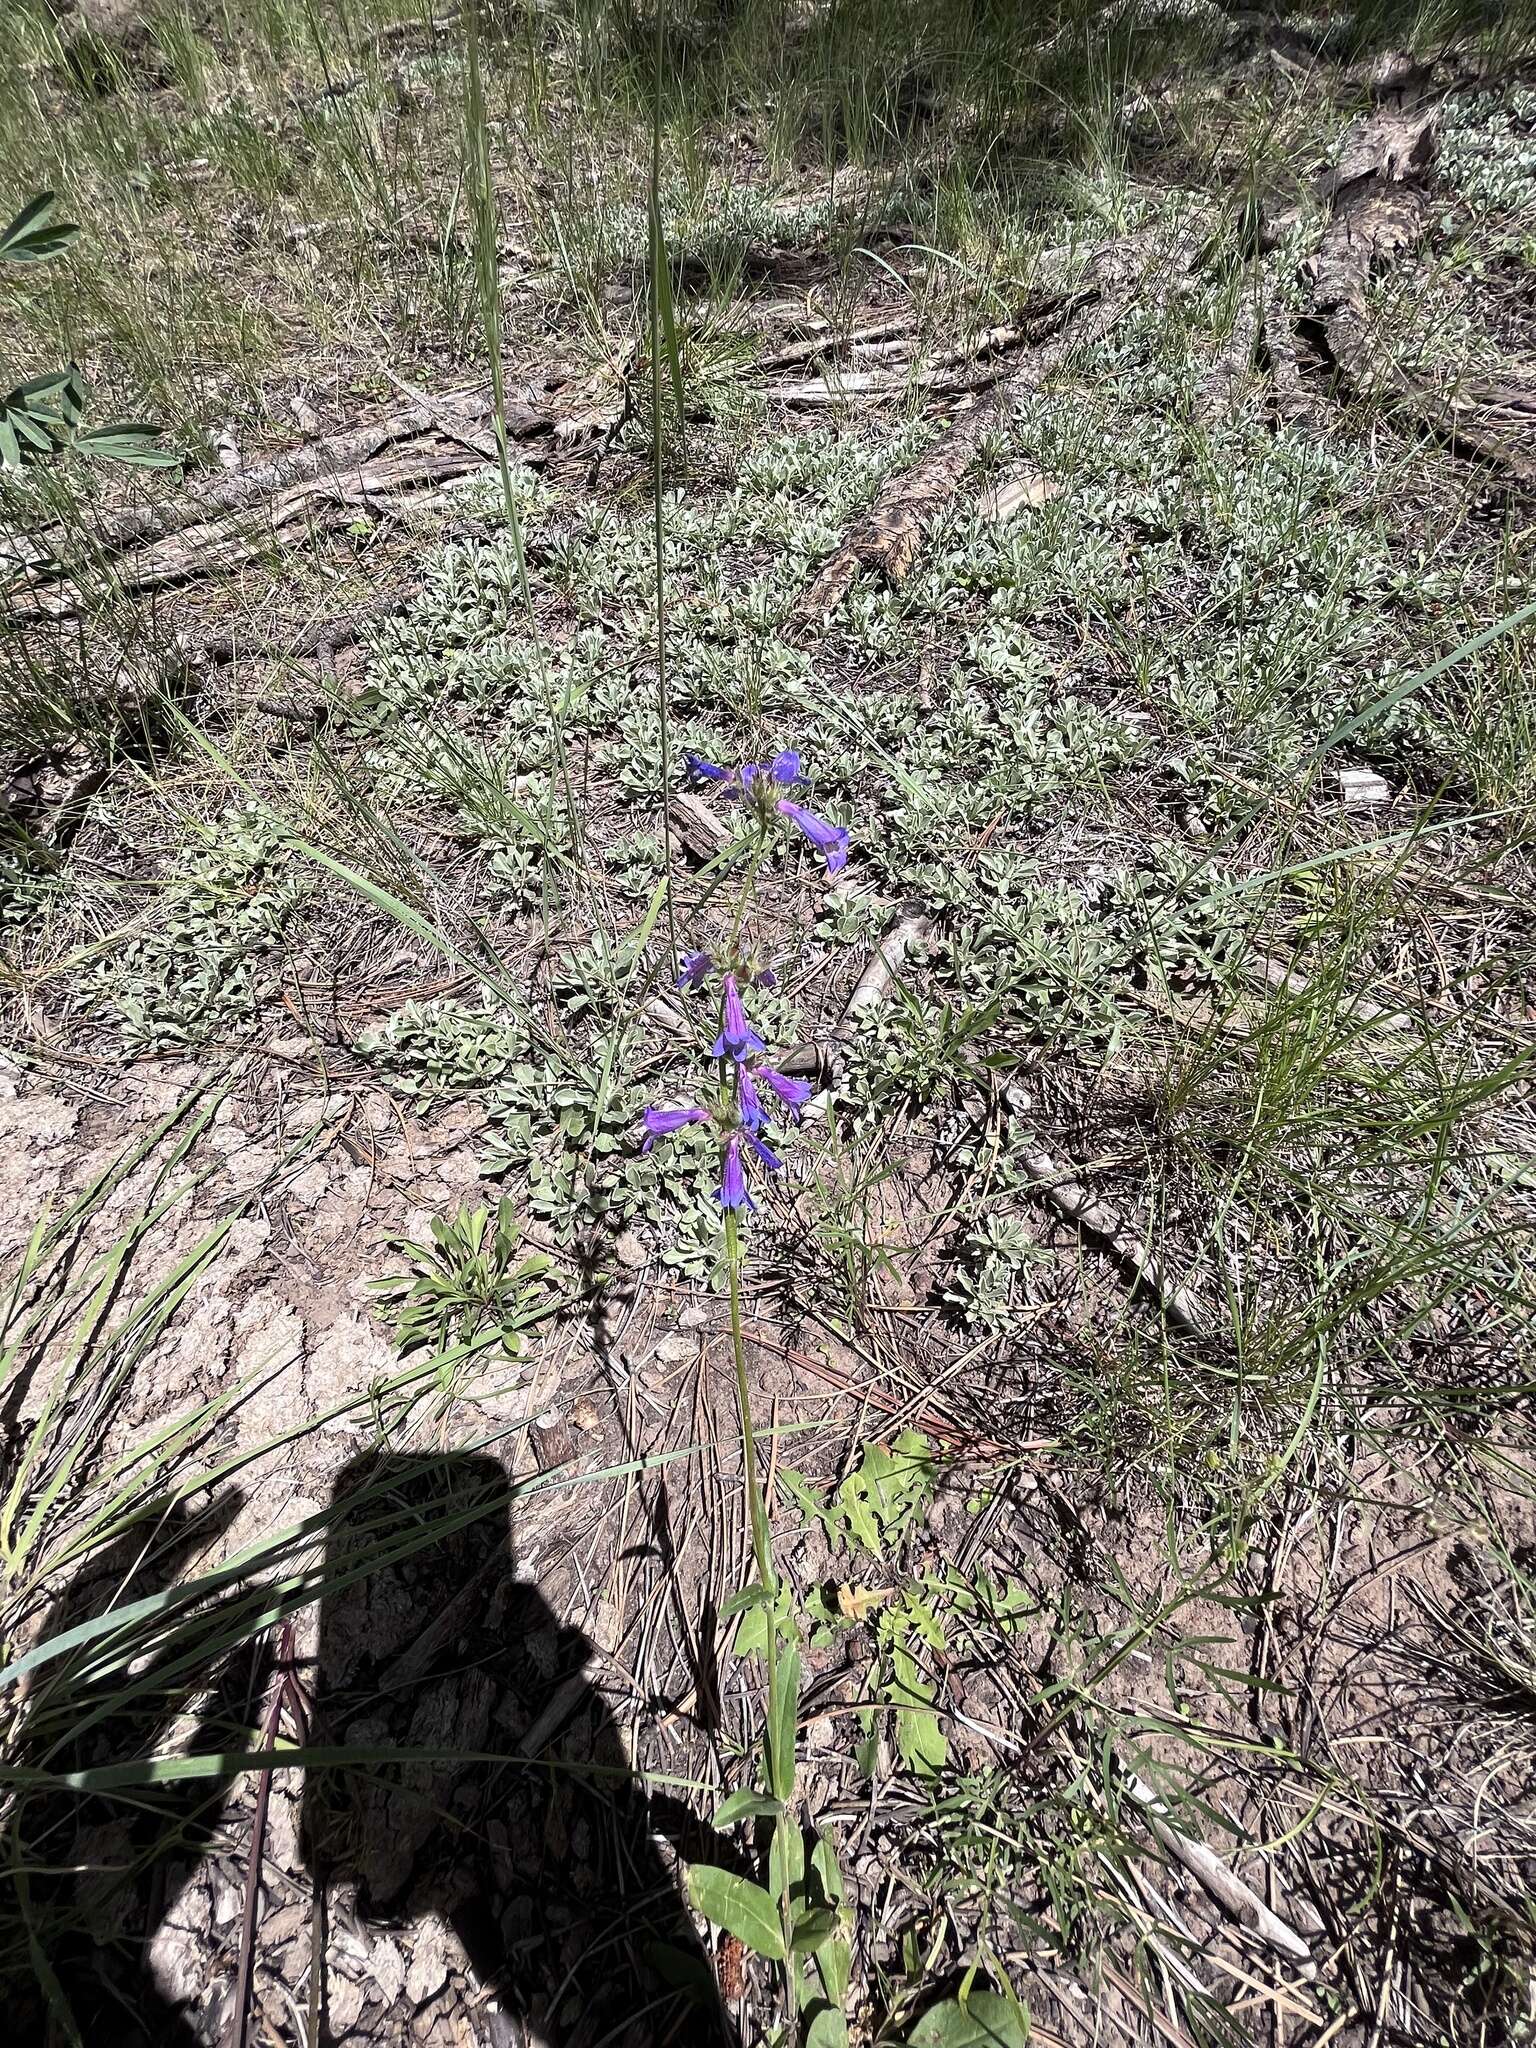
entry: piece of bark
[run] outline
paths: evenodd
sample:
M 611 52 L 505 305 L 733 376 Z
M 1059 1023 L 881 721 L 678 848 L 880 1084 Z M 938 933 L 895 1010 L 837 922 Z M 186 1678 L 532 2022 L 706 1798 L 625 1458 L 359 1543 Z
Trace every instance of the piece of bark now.
M 1020 462 L 983 492 L 977 503 L 977 509 L 981 516 L 995 523 L 1003 524 L 1025 509 L 1038 509 L 1060 494 L 1063 488 L 1060 482 L 1028 462 Z
M 1324 172 L 1316 186 L 1318 197 L 1334 207 L 1347 187 L 1367 178 L 1398 184 L 1419 178 L 1429 168 L 1436 146 L 1436 112 L 1432 109 L 1409 110 L 1386 108 L 1352 124 L 1344 136 L 1337 165 Z
M 1262 349 L 1268 373 L 1270 400 L 1275 417 L 1283 424 L 1299 424 L 1313 419 L 1314 407 L 1304 387 L 1297 352 L 1295 333 L 1289 316 L 1276 300 L 1269 300 L 1264 307 L 1262 326 Z
M 389 454 L 346 474 L 289 487 L 258 508 L 257 516 L 241 513 L 182 530 L 135 552 L 124 564 L 119 581 L 125 594 L 139 594 L 230 570 L 261 557 L 269 548 L 291 541 L 299 530 L 309 539 L 340 526 L 359 513 L 381 514 L 408 493 L 438 485 L 486 465 L 484 456 L 465 443 L 453 442 Z M 520 465 L 536 466 L 544 459 L 542 450 L 519 455 Z M 68 585 L 59 594 L 68 599 Z
M 1348 67 L 1342 76 L 1350 86 L 1364 90 L 1379 101 L 1396 100 L 1400 102 L 1419 98 L 1431 79 L 1431 66 L 1406 51 L 1389 49 Z
M 707 861 L 719 854 L 730 841 L 730 830 L 703 797 L 691 790 L 680 790 L 671 796 L 668 808 L 673 828 L 687 850 L 697 861 Z
M 969 402 L 941 439 L 914 466 L 886 484 L 858 527 L 818 572 L 799 609 L 804 615 L 826 617 L 844 597 L 860 567 L 876 571 L 894 586 L 904 581 L 916 560 L 925 531 L 950 503 L 986 432 L 1002 418 L 1003 406 L 996 391 Z
M 576 1447 L 565 1419 L 555 1410 L 536 1418 L 530 1427 L 529 1436 L 536 1460 L 542 1472 L 570 1463 L 576 1455 Z
M 1226 345 L 1202 380 L 1196 400 L 1197 415 L 1208 423 L 1230 418 L 1247 389 L 1254 366 L 1262 328 L 1261 304 L 1249 293 L 1238 307 Z

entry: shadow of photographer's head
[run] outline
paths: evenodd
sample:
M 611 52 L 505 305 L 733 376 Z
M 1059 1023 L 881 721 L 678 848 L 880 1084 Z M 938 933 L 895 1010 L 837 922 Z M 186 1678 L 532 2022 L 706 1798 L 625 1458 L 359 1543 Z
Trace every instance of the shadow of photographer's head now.
M 374 1450 L 350 1462 L 333 1485 L 314 1676 L 313 1741 L 350 1752 L 347 1762 L 306 1773 L 301 1851 L 322 1893 L 343 1895 L 361 1920 L 406 1930 L 435 1914 L 452 1925 L 497 2029 L 521 2022 L 550 2045 L 616 2039 L 718 2042 L 724 2036 L 713 1980 L 653 1834 L 660 1824 L 635 1777 L 622 1733 L 587 1670 L 592 1645 L 515 1572 L 511 1486 L 498 1460 L 478 1452 L 412 1456 Z

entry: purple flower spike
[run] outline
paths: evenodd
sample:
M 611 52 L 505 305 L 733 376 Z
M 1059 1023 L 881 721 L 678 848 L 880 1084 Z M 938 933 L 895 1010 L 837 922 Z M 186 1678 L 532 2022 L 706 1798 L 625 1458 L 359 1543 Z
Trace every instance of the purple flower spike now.
M 746 1019 L 734 974 L 728 972 L 723 978 L 723 1028 L 712 1049 L 712 1058 L 728 1057 L 739 1062 L 750 1052 L 766 1050 L 764 1041 L 751 1030 Z
M 795 802 L 780 799 L 775 807 L 779 813 L 790 819 L 825 857 L 828 874 L 835 874 L 846 864 L 850 835 L 846 828 L 830 824 Z
M 722 1183 L 716 1197 L 724 1210 L 742 1209 L 755 1210 L 756 1206 L 748 1191 L 740 1155 L 740 1134 L 732 1134 L 726 1143 L 723 1160 Z
M 802 768 L 801 757 L 796 750 L 786 749 L 779 752 L 770 764 L 768 771 L 775 782 L 783 786 L 789 786 L 801 780 Z
M 677 978 L 676 985 L 679 989 L 698 989 L 706 979 L 714 964 L 711 954 L 701 951 L 684 954 L 681 970 Z
M 705 779 L 717 782 L 726 782 L 734 779 L 734 772 L 706 761 L 692 752 L 685 752 L 685 762 L 691 771 Z
M 658 1137 L 670 1136 L 685 1126 L 708 1121 L 708 1112 L 698 1107 L 667 1109 L 651 1107 L 644 1112 L 643 1123 L 647 1134 L 642 1144 L 641 1152 L 649 1152 Z
M 750 1070 L 743 1062 L 737 1066 L 737 1089 L 738 1111 L 743 1128 L 752 1133 L 758 1132 L 765 1120 L 765 1113 Z
M 768 1171 L 777 1171 L 782 1168 L 783 1162 L 756 1134 L 748 1132 L 747 1140 L 754 1153 Z
M 787 1076 L 767 1066 L 758 1066 L 756 1078 L 766 1084 L 791 1112 L 797 1113 L 809 1098 L 812 1092 L 811 1084 L 804 1080 Z

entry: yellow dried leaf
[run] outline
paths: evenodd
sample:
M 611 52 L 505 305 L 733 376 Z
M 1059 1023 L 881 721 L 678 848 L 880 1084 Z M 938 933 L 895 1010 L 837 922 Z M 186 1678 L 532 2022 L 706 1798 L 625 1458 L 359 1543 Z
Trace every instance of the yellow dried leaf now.
M 892 1588 L 854 1586 L 849 1584 L 840 1584 L 837 1590 L 837 1603 L 839 1612 L 845 1619 L 855 1622 L 863 1622 L 894 1597 Z

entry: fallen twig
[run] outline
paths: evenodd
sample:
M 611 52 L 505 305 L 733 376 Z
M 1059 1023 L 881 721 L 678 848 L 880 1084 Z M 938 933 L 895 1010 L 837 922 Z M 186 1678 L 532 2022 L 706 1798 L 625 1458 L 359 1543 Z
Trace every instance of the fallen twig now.
M 272 1775 L 270 1765 L 258 1771 L 244 1893 L 240 1940 L 228 2036 L 229 2048 L 246 2048 L 249 2033 L 256 1925 Z M 277 1659 L 268 1706 L 263 1720 L 260 1747 L 269 1752 L 275 1747 L 285 1709 L 289 1712 L 300 1748 L 307 1742 L 308 1701 L 294 1668 L 295 1633 L 293 1621 L 285 1621 L 279 1630 Z
M 1063 1218 L 1096 1239 L 1105 1251 L 1157 1302 L 1168 1321 L 1187 1334 L 1198 1334 L 1205 1325 L 1195 1299 L 1173 1279 L 1164 1261 L 1117 1214 L 1071 1177 L 1071 1171 L 1041 1147 L 1029 1146 L 1018 1155 L 1026 1173 L 1047 1205 Z
M 931 919 L 917 905 L 905 905 L 898 911 L 894 920 L 877 945 L 846 1003 L 839 1033 L 846 1033 L 860 1018 L 881 1003 L 909 954 L 925 940 L 931 927 Z
M 1291 1925 L 1276 1915 L 1232 1869 L 1206 1845 L 1186 1835 L 1175 1826 L 1166 1803 L 1135 1773 L 1126 1771 L 1120 1779 L 1124 1789 L 1144 1815 L 1156 1839 L 1238 1923 L 1299 1966 L 1303 1979 L 1316 1975 L 1309 1944 Z

